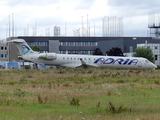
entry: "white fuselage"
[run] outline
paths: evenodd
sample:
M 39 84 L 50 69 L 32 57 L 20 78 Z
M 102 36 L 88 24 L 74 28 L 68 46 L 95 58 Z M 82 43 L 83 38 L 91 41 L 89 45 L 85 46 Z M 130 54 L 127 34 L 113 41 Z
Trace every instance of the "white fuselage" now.
M 146 59 L 145 58 L 135 57 L 127 57 L 109 56 L 103 56 L 85 55 L 81 55 L 65 54 L 47 53 L 39 53 L 32 50 L 25 41 L 24 39 L 15 39 L 11 41 L 9 41 L 15 43 L 23 59 L 29 61 L 40 64 L 50 65 L 59 66 L 71 67 L 73 68 L 78 67 L 84 65 L 96 67 L 107 68 L 120 68 L 137 69 L 155 69 L 157 66 Z
M 86 55 L 82 55 L 64 54 L 56 54 L 56 59 L 52 60 L 48 60 L 46 59 L 40 58 L 38 53 L 33 53 L 35 54 L 30 54 L 24 55 L 22 56 L 24 60 L 31 61 L 35 63 L 43 64 L 48 65 L 63 66 L 68 67 L 72 67 L 74 68 L 80 66 L 84 63 L 87 65 L 96 67 L 107 68 L 120 68 L 137 69 L 155 69 L 157 66 L 146 59 L 145 58 L 135 57 L 125 57 L 107 56 L 102 56 Z

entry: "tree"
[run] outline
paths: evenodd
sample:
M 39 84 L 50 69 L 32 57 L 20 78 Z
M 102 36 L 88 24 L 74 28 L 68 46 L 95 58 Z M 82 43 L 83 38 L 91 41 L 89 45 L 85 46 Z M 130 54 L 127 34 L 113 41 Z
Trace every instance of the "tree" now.
M 115 47 L 113 47 L 108 51 L 105 53 L 109 56 L 124 56 L 122 51 L 121 48 Z
M 38 46 L 31 46 L 31 49 L 34 51 L 38 51 L 39 53 L 40 49 Z
M 103 53 L 100 48 L 96 48 L 93 53 L 93 55 L 103 55 Z
M 136 49 L 134 56 L 137 57 L 143 57 L 147 59 L 153 63 L 155 62 L 154 57 L 154 56 L 151 49 L 146 48 L 142 47 L 140 47 Z

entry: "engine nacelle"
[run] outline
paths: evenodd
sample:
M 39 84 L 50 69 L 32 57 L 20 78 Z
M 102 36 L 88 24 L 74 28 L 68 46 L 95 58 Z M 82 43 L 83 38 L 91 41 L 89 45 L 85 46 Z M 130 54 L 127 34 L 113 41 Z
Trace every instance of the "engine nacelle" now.
M 57 58 L 57 57 L 56 53 L 40 53 L 39 58 L 48 59 L 49 60 L 53 60 Z

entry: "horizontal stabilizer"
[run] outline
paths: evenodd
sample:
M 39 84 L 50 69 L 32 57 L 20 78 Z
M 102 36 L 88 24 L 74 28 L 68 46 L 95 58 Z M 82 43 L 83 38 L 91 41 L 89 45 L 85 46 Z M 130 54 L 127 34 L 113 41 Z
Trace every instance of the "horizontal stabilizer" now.
M 21 39 L 13 39 L 15 40 L 7 41 L 8 42 L 13 42 L 22 43 L 26 41 L 22 39 Z

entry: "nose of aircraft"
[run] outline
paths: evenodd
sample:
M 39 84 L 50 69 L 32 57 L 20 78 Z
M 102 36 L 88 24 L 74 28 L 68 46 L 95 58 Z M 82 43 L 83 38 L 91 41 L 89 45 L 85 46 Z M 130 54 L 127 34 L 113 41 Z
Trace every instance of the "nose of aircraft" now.
M 158 66 L 152 63 L 151 66 L 153 69 L 156 69 L 157 67 Z

